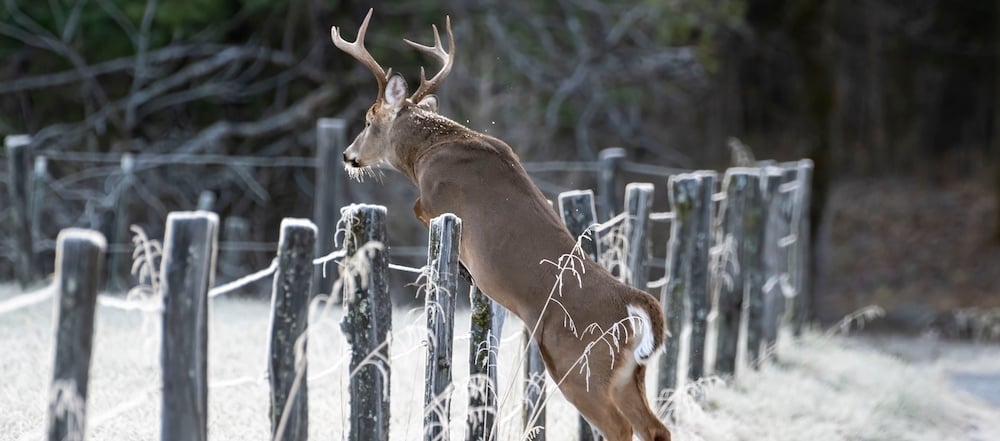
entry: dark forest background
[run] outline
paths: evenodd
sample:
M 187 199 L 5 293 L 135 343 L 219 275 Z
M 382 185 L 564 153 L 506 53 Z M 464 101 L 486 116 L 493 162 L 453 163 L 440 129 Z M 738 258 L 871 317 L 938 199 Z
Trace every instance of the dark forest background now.
M 905 317 L 976 305 L 997 306 L 1000 175 L 994 167 L 1000 157 L 1000 2 L 961 0 L 692 0 L 503 2 L 486 0 L 452 1 L 183 0 L 0 0 L 0 134 L 31 133 L 38 149 L 52 158 L 53 175 L 78 174 L 94 164 L 58 163 L 60 151 L 312 156 L 317 117 L 344 117 L 354 135 L 376 90 L 369 72 L 330 44 L 329 28 L 337 24 L 351 40 L 369 7 L 376 9 L 367 42 L 375 57 L 417 84 L 422 58 L 400 40 L 431 41 L 430 25 L 451 16 L 457 44 L 455 71 L 441 88 L 442 114 L 508 141 L 525 161 L 565 159 L 594 160 L 602 147 L 623 146 L 634 161 L 678 167 L 723 169 L 730 161 L 725 139 L 734 135 L 750 145 L 758 159 L 792 160 L 808 156 L 815 161 L 814 216 L 819 289 L 830 299 L 828 318 L 870 302 L 901 306 Z M 261 169 L 248 174 L 237 167 L 177 167 L 154 169 L 141 177 L 155 190 L 129 209 L 137 223 L 160 224 L 167 210 L 193 207 L 201 189 L 216 191 L 218 212 L 252 218 L 257 239 L 275 240 L 281 216 L 311 216 L 311 170 Z M 404 205 L 390 230 L 398 237 L 423 234 L 408 214 L 414 193 L 389 173 L 382 184 L 351 185 L 353 200 Z M 113 210 L 96 199 L 80 202 L 85 214 L 49 207 L 53 230 L 70 225 L 100 227 Z

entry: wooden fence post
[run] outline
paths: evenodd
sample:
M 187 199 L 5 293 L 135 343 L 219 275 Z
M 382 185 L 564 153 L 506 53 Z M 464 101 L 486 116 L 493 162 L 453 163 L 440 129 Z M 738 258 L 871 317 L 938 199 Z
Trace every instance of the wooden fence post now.
M 220 248 L 220 252 L 218 270 L 218 277 L 224 281 L 229 281 L 233 280 L 244 271 L 244 260 L 242 254 L 239 250 L 232 248 L 238 243 L 247 241 L 250 236 L 250 223 L 245 217 L 229 216 L 224 219 L 223 224 L 222 239 L 228 246 L 224 248 Z
M 386 246 L 386 208 L 378 205 L 358 204 L 345 207 L 340 211 L 347 231 L 344 238 L 345 261 L 368 260 L 368 271 L 362 271 L 356 263 L 346 267 L 353 279 L 343 287 L 347 311 L 341 325 L 342 330 L 352 348 L 350 367 L 350 430 L 348 439 L 352 441 L 372 440 L 384 441 L 389 439 L 390 402 L 390 382 L 391 378 L 388 337 L 392 324 L 392 305 L 387 286 L 389 257 Z
M 346 136 L 347 124 L 343 119 L 331 118 L 322 118 L 317 121 L 316 134 L 316 174 L 314 212 L 313 219 L 318 226 L 316 257 L 324 256 L 334 251 L 339 210 L 343 201 L 344 176 L 342 154 L 347 145 Z M 314 272 L 313 293 L 329 293 L 336 278 L 334 271 L 327 271 L 325 278 L 322 271 Z M 342 299 L 333 299 L 338 303 Z
M 10 201 L 15 224 L 17 251 L 15 272 L 20 286 L 24 289 L 35 280 L 34 253 L 34 247 L 32 236 L 30 215 L 31 189 L 32 149 L 31 145 L 32 139 L 30 135 L 11 135 L 5 137 L 5 145 L 8 161 L 8 168 Z
M 470 288 L 471 318 L 469 366 L 469 399 L 466 441 L 475 441 L 492 440 L 497 438 L 496 418 L 498 406 L 497 389 L 498 385 L 497 370 L 499 343 L 501 336 L 504 310 L 500 306 L 486 296 L 474 284 Z
M 694 204 L 695 240 L 693 258 L 690 271 L 692 284 L 687 296 L 690 300 L 692 329 L 690 337 L 688 379 L 697 380 L 706 374 L 705 364 L 708 318 L 711 308 L 711 293 L 709 289 L 709 271 L 710 251 L 712 246 L 713 198 L 718 180 L 718 174 L 713 171 L 698 171 L 698 198 Z
M 33 243 L 39 243 L 44 240 L 43 221 L 44 212 L 43 210 L 46 204 L 45 198 L 47 191 L 47 186 L 50 179 L 47 168 L 47 158 L 43 155 L 37 155 L 34 160 L 33 187 L 31 192 L 32 198 L 31 205 L 31 230 Z M 47 274 L 47 267 L 49 263 L 54 262 L 50 253 L 39 249 L 35 254 L 35 261 L 33 264 L 36 269 L 36 274 Z
M 795 202 L 797 213 L 794 228 L 796 236 L 795 249 L 790 254 L 794 256 L 793 271 L 793 284 L 795 288 L 796 296 L 793 305 L 794 310 L 793 314 L 794 330 L 795 335 L 801 335 L 802 327 L 814 318 L 813 307 L 813 294 L 810 283 L 811 277 L 811 268 L 810 264 L 811 254 L 811 234 L 809 218 L 811 199 L 811 188 L 813 168 L 813 163 L 810 159 L 799 160 L 797 167 L 797 179 L 798 189 Z
M 209 190 L 204 190 L 199 193 L 199 196 L 197 206 L 197 210 L 202 211 L 207 211 L 212 212 L 216 211 L 215 207 L 216 201 L 216 197 L 215 193 Z
M 759 199 L 760 185 L 760 176 L 756 169 L 741 167 L 726 169 L 722 186 L 726 196 L 720 210 L 716 245 L 719 249 L 718 266 L 716 270 L 717 314 L 718 340 L 715 361 L 715 373 L 728 376 L 735 375 L 739 354 L 740 338 L 743 321 L 746 254 L 745 250 L 748 225 L 748 213 L 747 208 L 751 200 Z
M 161 440 L 180 440 L 203 441 L 207 439 L 207 295 L 213 283 L 218 221 L 216 214 L 203 212 L 175 212 L 168 214 L 161 265 L 161 286 L 163 302 L 161 366 L 163 386 L 161 429 Z
M 278 267 L 273 279 L 270 330 L 269 361 L 271 439 L 277 441 L 305 441 L 308 437 L 308 396 L 307 381 L 306 334 L 314 267 L 312 262 L 315 250 L 316 227 L 310 220 L 286 218 L 282 220 L 277 255 Z
M 546 376 L 543 361 L 537 343 L 531 336 L 532 326 L 526 323 L 522 332 L 522 346 L 525 352 L 524 374 L 525 378 L 522 414 L 526 433 L 534 434 L 528 438 L 535 441 L 545 441 L 547 433 L 546 422 Z
M 121 156 L 120 162 L 121 176 L 118 187 L 115 210 L 115 216 L 113 221 L 112 244 L 116 245 L 129 243 L 130 225 L 128 218 L 128 206 L 130 191 L 134 181 L 135 159 L 131 153 L 126 153 Z M 127 286 L 126 279 L 131 262 L 130 255 L 126 253 L 112 253 L 109 260 L 108 277 L 108 290 L 117 292 L 125 290 Z
M 584 254 L 594 262 L 598 262 L 598 256 L 601 251 L 594 231 L 589 228 L 597 223 L 593 190 L 573 190 L 560 193 L 558 199 L 559 211 L 564 222 L 575 239 L 587 234 L 580 243 Z
M 48 440 L 85 439 L 86 405 L 93 334 L 94 317 L 97 294 L 101 281 L 106 243 L 104 236 L 94 231 L 78 229 L 66 229 L 61 231 L 57 239 L 56 262 L 56 277 L 58 289 L 55 300 L 55 357 L 53 371 L 53 379 L 48 408 Z
M 459 255 L 459 243 L 461 235 L 461 219 L 449 212 L 431 220 L 429 233 L 428 264 L 430 275 L 425 294 L 425 304 L 429 340 L 426 367 L 424 425 L 424 440 L 429 441 L 446 441 L 449 437 L 447 430 L 450 412 L 450 398 L 452 378 L 451 365 L 454 324 L 455 294 L 458 287 Z
M 597 262 L 600 249 L 593 230 L 589 228 L 596 223 L 596 216 L 594 200 L 594 194 L 592 190 L 577 190 L 560 193 L 558 200 L 561 217 L 572 235 L 577 238 L 585 234 L 587 235 L 580 243 L 583 251 L 590 260 Z M 579 441 L 595 441 L 599 439 L 599 433 L 582 415 L 578 417 Z
M 658 387 L 660 392 L 680 386 L 679 366 L 682 348 L 686 348 L 688 353 L 687 378 L 695 380 L 704 376 L 705 349 L 708 313 L 710 308 L 709 279 L 709 255 L 711 242 L 712 202 L 717 173 L 706 171 L 671 176 L 668 182 L 671 209 L 674 214 L 668 246 L 667 284 L 663 289 L 661 297 L 668 319 L 668 330 L 672 336 L 667 343 L 665 352 L 662 357 Z M 690 323 L 690 332 L 687 342 L 681 342 L 682 330 L 686 322 Z
M 767 351 L 767 332 L 766 301 L 764 287 L 767 275 L 765 257 L 767 245 L 767 228 L 769 209 L 769 204 L 777 190 L 780 175 L 774 177 L 775 167 L 755 168 L 758 175 L 759 191 L 748 200 L 745 209 L 745 254 L 742 261 L 744 268 L 746 301 L 748 302 L 747 313 L 747 346 L 746 359 L 750 366 L 756 368 Z
M 626 158 L 626 151 L 622 148 L 614 147 L 601 150 L 599 153 L 599 164 L 598 195 L 600 199 L 598 206 L 600 221 L 606 221 L 613 217 L 616 209 L 622 206 L 618 193 L 621 170 L 623 164 Z
M 791 285 L 790 252 L 794 237 L 791 227 L 793 214 L 793 205 L 796 189 L 796 168 L 783 166 L 769 168 L 769 187 L 775 187 L 767 203 L 767 219 L 765 237 L 765 279 L 763 293 L 765 301 L 764 324 L 764 337 L 765 347 L 776 349 L 780 330 L 784 323 L 787 296 L 794 293 Z
M 621 269 L 625 282 L 632 286 L 642 290 L 646 290 L 649 277 L 648 263 L 650 252 L 650 245 L 647 239 L 650 221 L 649 216 L 652 210 L 652 203 L 654 186 L 650 183 L 629 183 L 626 187 L 626 198 L 625 209 L 628 214 L 625 224 L 626 239 L 628 244 L 626 268 Z

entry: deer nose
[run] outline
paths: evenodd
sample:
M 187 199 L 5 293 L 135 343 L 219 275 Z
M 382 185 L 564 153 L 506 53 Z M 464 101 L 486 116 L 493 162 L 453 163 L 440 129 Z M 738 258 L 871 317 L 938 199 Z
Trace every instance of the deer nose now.
M 349 158 L 347 153 L 345 152 L 343 155 L 343 159 L 345 163 L 350 165 L 353 167 L 360 167 L 360 165 L 356 158 Z

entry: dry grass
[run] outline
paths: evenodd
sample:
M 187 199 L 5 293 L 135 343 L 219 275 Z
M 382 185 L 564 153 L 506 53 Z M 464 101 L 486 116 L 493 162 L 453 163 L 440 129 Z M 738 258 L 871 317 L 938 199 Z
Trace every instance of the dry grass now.
M 949 365 L 940 361 L 908 362 L 849 339 L 811 335 L 795 344 L 785 342 L 778 360 L 730 385 L 706 381 L 673 400 L 675 440 L 1000 440 L 1000 411 L 951 390 L 943 373 Z M 159 415 L 158 322 L 140 312 L 99 307 L 91 372 L 88 440 L 157 439 Z M 268 304 L 216 298 L 211 302 L 209 428 L 212 440 L 266 440 L 269 432 L 267 383 L 264 379 Z M 0 410 L 0 440 L 37 439 L 45 420 L 45 405 L 51 371 L 51 301 L 0 316 Z M 310 435 L 312 439 L 343 439 L 348 398 L 345 394 L 347 347 L 338 329 L 339 312 L 315 324 L 316 336 L 309 341 Z M 392 399 L 392 439 L 418 439 L 421 430 L 423 391 L 423 318 L 418 311 L 400 311 L 394 315 Z M 452 438 L 464 439 L 468 341 L 460 338 L 456 348 Z M 509 319 L 501 351 L 501 389 L 519 386 L 520 369 L 510 362 L 518 356 L 520 323 Z M 560 396 L 548 403 L 549 440 L 575 439 L 576 416 Z M 515 393 L 501 415 L 501 440 L 517 439 L 521 434 L 521 418 Z M 983 358 L 976 369 L 1000 371 L 1000 357 Z M 460 314 L 456 335 L 463 336 L 468 326 L 468 315 Z M 0 303 L 14 296 L 13 290 L 0 291 Z

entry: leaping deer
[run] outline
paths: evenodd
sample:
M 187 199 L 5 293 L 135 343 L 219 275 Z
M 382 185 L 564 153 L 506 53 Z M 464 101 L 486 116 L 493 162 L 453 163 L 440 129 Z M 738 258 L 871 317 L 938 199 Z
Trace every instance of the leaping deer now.
M 670 432 L 652 411 L 644 394 L 645 364 L 662 345 L 665 335 L 664 314 L 657 300 L 649 294 L 621 283 L 597 264 L 585 259 L 567 258 L 577 243 L 554 210 L 526 173 L 512 149 L 499 139 L 476 132 L 437 113 L 437 100 L 432 94 L 451 70 L 456 49 L 449 19 L 445 20 L 449 51 L 445 51 L 435 25 L 433 47 L 403 39 L 407 44 L 443 63 L 441 69 L 429 81 L 421 68 L 421 84 L 409 98 L 404 78 L 385 71 L 363 45 L 372 13 L 368 12 L 353 43 L 344 40 L 336 26 L 330 31 L 334 45 L 368 67 L 378 82 L 378 97 L 366 114 L 366 126 L 344 153 L 345 169 L 356 179 L 380 164 L 388 164 L 405 175 L 418 187 L 420 195 L 412 210 L 426 227 L 432 217 L 451 212 L 464 220 L 459 257 L 483 292 L 518 316 L 525 324 L 537 324 L 534 336 L 548 371 L 569 401 L 610 441 L 629 441 L 634 433 L 644 441 L 669 441 Z M 540 262 L 564 262 L 574 260 L 579 281 L 574 277 L 551 299 L 555 279 L 553 268 Z M 590 326 L 567 326 L 567 319 Z

